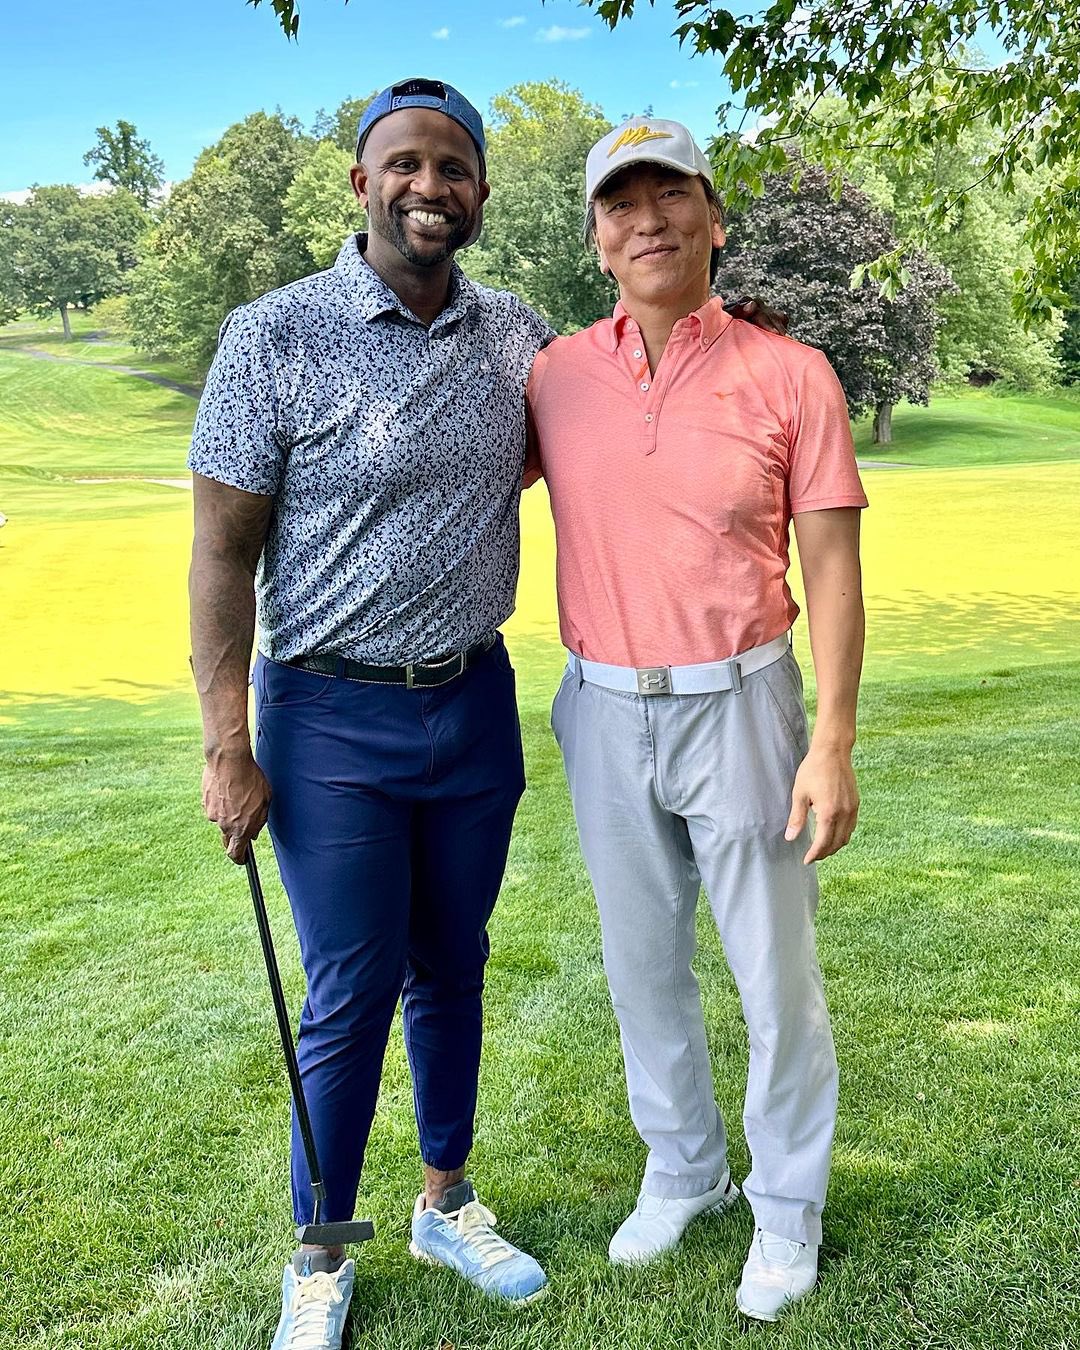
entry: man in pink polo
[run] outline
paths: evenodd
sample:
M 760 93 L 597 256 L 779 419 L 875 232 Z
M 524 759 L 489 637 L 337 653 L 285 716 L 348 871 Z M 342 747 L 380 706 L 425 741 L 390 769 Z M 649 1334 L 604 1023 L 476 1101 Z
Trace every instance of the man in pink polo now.
M 549 346 L 536 358 L 528 394 L 557 529 L 559 617 L 570 660 L 553 708 L 583 851 L 600 911 L 606 971 L 621 1032 L 631 1113 L 649 1153 L 637 1206 L 610 1241 L 616 1263 L 644 1263 L 674 1245 L 693 1217 L 730 1207 L 739 1195 L 729 1174 L 724 1124 L 716 1104 L 698 987 L 692 968 L 697 897 L 703 882 L 740 995 L 751 1042 L 744 1122 L 753 1167 L 743 1186 L 757 1225 L 736 1300 L 743 1314 L 767 1321 L 814 1287 L 836 1109 L 837 1068 L 815 949 L 816 861 L 844 847 L 856 824 L 858 795 L 851 763 L 863 639 L 858 537 L 862 495 L 843 392 L 823 353 L 750 324 L 733 322 L 709 289 L 725 234 L 708 162 L 681 124 L 637 117 L 597 142 L 587 163 L 587 231 L 621 295 L 612 318 Z M 800 673 L 788 641 L 798 611 L 787 582 L 790 521 L 795 520 L 819 698 L 814 736 L 808 739 Z

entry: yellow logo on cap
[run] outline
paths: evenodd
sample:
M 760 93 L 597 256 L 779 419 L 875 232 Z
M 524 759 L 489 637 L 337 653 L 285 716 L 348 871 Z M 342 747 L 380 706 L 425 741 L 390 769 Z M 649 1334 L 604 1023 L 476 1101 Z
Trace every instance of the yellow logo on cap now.
M 612 157 L 618 150 L 625 146 L 636 146 L 653 139 L 672 138 L 672 133 L 654 130 L 647 125 L 629 128 L 623 131 L 608 151 L 608 158 Z

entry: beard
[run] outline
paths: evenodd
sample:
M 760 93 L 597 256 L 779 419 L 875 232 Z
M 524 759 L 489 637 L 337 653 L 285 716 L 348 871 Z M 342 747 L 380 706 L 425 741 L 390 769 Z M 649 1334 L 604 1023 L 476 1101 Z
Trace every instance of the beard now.
M 369 229 L 392 245 L 408 262 L 419 267 L 434 267 L 449 259 L 461 248 L 472 241 L 476 221 L 474 217 L 463 217 L 453 224 L 444 239 L 424 249 L 419 249 L 409 237 L 404 221 L 404 210 L 397 207 L 386 208 L 381 200 L 374 195 L 369 198 L 368 207 Z

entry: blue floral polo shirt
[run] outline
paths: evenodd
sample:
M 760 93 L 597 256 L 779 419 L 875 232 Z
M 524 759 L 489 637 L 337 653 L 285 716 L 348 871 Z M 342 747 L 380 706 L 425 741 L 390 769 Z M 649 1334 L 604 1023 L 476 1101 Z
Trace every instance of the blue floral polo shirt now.
M 525 386 L 536 352 L 554 336 L 545 322 L 514 295 L 473 284 L 454 266 L 448 306 L 427 328 L 363 260 L 364 235 L 349 237 L 332 268 L 266 294 L 228 316 L 200 404 L 188 463 L 193 472 L 275 500 L 257 580 L 260 649 L 275 660 L 328 651 L 373 664 L 398 665 L 464 649 L 506 620 L 513 611 L 519 556 L 518 504 L 525 448 Z

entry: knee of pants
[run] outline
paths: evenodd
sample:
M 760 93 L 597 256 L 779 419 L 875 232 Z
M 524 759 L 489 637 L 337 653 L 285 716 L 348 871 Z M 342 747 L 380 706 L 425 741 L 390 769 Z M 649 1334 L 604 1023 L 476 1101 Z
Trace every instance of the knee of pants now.
M 674 967 L 670 959 L 661 961 L 646 955 L 644 959 L 626 960 L 620 957 L 616 959 L 605 950 L 605 968 L 613 1007 L 621 1023 L 644 1016 L 653 1019 L 667 1015 L 678 1016 L 683 998 L 696 996 L 697 982 L 688 961 L 684 968 Z
M 420 960 L 410 959 L 406 972 L 403 991 L 406 997 L 434 1002 L 447 1002 L 481 996 L 484 986 L 484 963 L 466 966 L 442 966 L 437 969 Z
M 374 1032 L 382 1025 L 388 1025 L 401 992 L 405 974 L 405 962 L 354 961 L 317 963 L 308 972 L 308 992 L 302 1016 L 302 1029 L 310 1031 L 316 1029 L 333 1034 L 355 1035 Z

